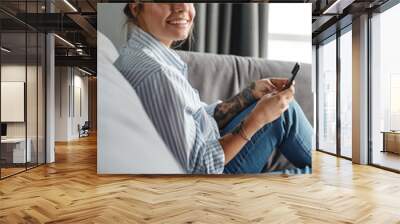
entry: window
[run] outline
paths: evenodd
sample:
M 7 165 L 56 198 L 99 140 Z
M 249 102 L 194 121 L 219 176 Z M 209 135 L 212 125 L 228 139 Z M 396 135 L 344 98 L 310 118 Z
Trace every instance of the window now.
M 349 31 L 345 33 L 340 36 L 340 122 L 340 142 L 341 144 L 340 149 L 341 155 L 350 158 L 352 157 L 352 33 L 350 29 Z
M 340 30 L 340 36 L 333 35 L 319 44 L 317 61 L 318 67 L 318 106 L 317 110 L 318 118 L 317 122 L 318 126 L 318 149 L 329 153 L 336 154 L 341 157 L 348 158 L 352 158 L 352 26 L 350 25 Z
M 370 114 L 372 125 L 371 124 L 372 150 L 372 164 L 379 165 L 393 169 L 400 170 L 400 155 L 388 150 L 384 143 L 388 143 L 384 138 L 384 132 L 388 132 L 392 135 L 391 131 L 400 130 L 400 102 L 399 98 L 400 94 L 400 68 L 398 60 L 400 49 L 400 34 L 396 28 L 400 19 L 400 6 L 399 4 L 379 14 L 375 14 L 371 19 L 372 39 L 371 48 L 372 53 L 371 94 L 371 109 Z M 397 134 L 396 141 L 390 142 L 395 144 L 394 148 L 400 149 L 400 133 Z
M 332 38 L 333 40 L 319 46 L 318 51 L 318 108 L 318 143 L 318 149 L 332 153 L 336 153 L 336 106 L 336 40 Z
M 399 98 L 400 94 L 400 73 L 396 74 L 390 74 L 390 115 L 389 120 L 390 126 L 390 130 L 400 130 L 400 102 Z
M 18 173 L 37 166 L 45 162 L 45 62 L 46 55 L 45 48 L 45 35 L 8 15 L 0 12 L 0 17 L 8 22 L 0 23 L 0 44 L 1 48 L 0 67 L 0 86 L 1 92 L 0 105 L 2 133 L 2 138 L 0 146 L 0 178 L 2 178 Z M 20 9 L 19 13 L 39 13 L 43 12 L 44 1 L 24 2 L 8 1 L 0 4 L 1 6 Z
M 268 35 L 268 49 L 267 58 L 271 60 L 296 61 L 307 63 L 311 63 L 312 59 L 311 52 L 311 22 L 311 4 L 290 4 L 279 3 L 275 4 L 269 4 Z M 298 20 L 288 19 L 289 14 L 291 18 L 303 18 Z

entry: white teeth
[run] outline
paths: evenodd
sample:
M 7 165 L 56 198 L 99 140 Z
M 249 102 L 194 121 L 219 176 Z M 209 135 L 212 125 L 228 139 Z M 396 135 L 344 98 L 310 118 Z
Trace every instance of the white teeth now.
M 178 24 L 185 24 L 189 21 L 185 20 L 172 20 L 174 21 L 169 21 L 170 24 L 175 24 L 173 25 Z

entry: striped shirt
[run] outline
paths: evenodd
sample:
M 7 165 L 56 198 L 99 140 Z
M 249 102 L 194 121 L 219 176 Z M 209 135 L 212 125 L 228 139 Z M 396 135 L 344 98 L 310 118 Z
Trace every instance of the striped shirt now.
M 129 39 L 126 45 L 121 49 L 120 56 L 114 64 L 121 72 L 137 93 L 146 111 L 159 134 L 163 140 L 187 173 L 205 174 L 208 173 L 222 173 L 224 166 L 224 152 L 218 140 L 220 136 L 218 127 L 213 115 L 214 110 L 217 103 L 208 105 L 201 101 L 197 91 L 190 84 L 187 79 L 187 66 L 177 54 L 152 36 L 135 25 L 131 30 Z

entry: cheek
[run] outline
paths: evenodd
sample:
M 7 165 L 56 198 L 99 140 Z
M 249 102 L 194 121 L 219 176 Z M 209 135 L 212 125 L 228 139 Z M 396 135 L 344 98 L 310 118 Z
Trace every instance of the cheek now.
M 147 18 L 150 24 L 157 27 L 158 26 L 164 26 L 166 23 L 166 19 L 168 15 L 166 15 L 165 10 L 164 10 L 160 7 L 153 7 L 152 9 L 148 11 L 150 13 L 147 13 L 148 17 Z

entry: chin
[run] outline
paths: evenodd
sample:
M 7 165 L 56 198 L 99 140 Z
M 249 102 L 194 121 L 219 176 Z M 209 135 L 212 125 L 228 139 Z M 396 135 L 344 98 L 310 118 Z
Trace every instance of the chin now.
M 175 36 L 174 40 L 177 41 L 179 41 L 187 39 L 188 35 L 188 33 L 184 33 L 186 34 L 180 34 Z

